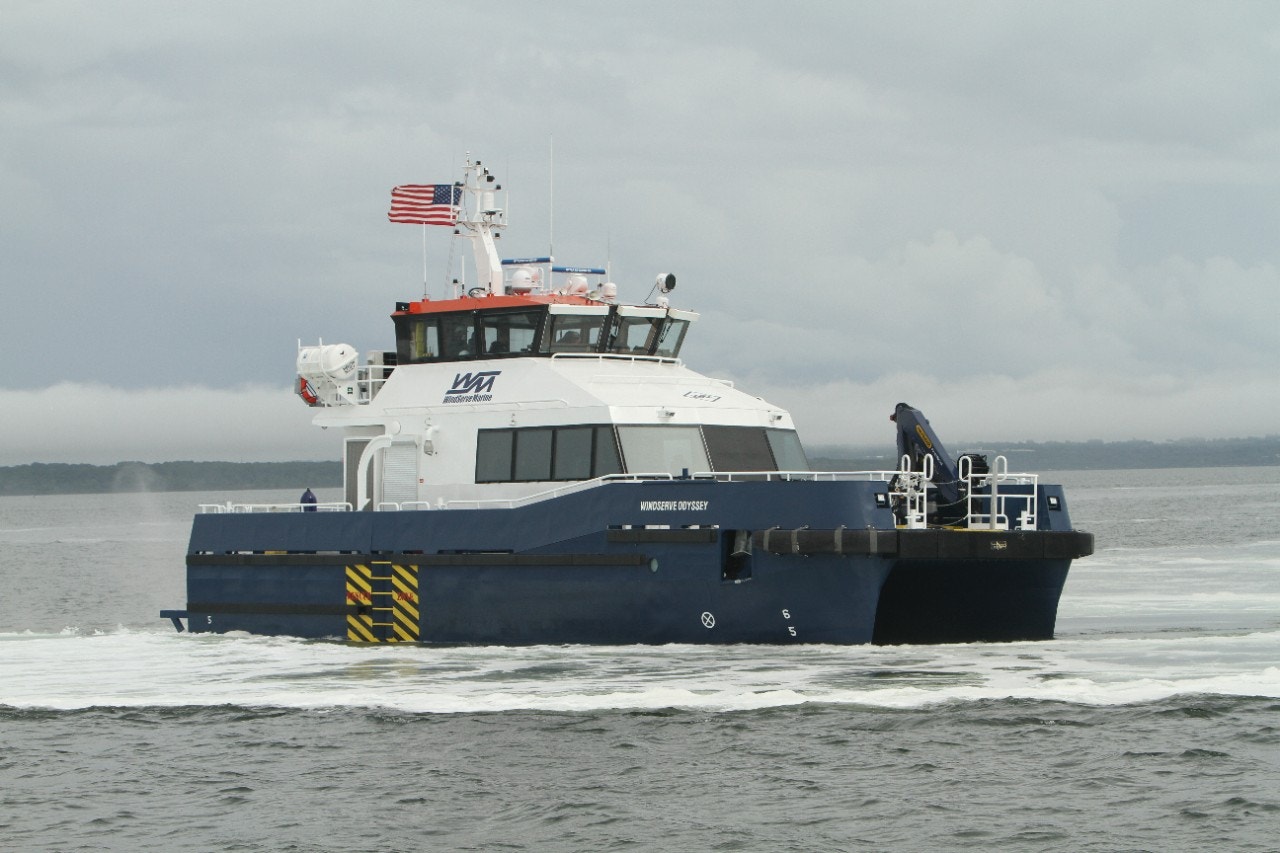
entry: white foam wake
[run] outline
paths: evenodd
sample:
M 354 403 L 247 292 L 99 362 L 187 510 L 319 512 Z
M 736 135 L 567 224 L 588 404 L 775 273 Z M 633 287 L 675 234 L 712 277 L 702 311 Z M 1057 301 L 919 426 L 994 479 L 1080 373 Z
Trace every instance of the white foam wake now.
M 1280 631 L 1233 635 L 1106 638 L 1090 636 L 1039 643 L 902 647 L 628 647 L 438 648 L 415 646 L 357 646 L 290 639 L 121 630 L 102 634 L 0 634 L 0 704 L 25 708 L 54 708 L 240 705 L 297 708 L 387 708 L 406 712 L 445 713 L 529 710 L 568 711 L 681 708 L 726 712 L 820 702 L 910 709 L 940 703 L 1014 698 L 1105 705 L 1150 702 L 1181 694 L 1280 697 Z

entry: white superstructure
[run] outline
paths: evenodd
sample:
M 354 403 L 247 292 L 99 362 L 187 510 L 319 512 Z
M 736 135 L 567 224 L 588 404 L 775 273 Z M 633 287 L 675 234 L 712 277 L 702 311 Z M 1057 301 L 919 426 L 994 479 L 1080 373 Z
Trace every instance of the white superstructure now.
M 299 396 L 318 409 L 314 424 L 344 430 L 346 499 L 353 507 L 368 509 L 423 508 L 526 497 L 573 484 L 622 475 L 683 475 L 717 471 L 788 471 L 808 468 L 788 412 L 689 369 L 677 358 L 686 332 L 698 314 L 669 307 L 675 276 L 659 274 L 650 305 L 618 305 L 615 288 L 602 269 L 557 267 L 551 258 L 499 261 L 493 231 L 506 225 L 491 174 L 479 162 L 468 165 L 457 232 L 472 240 L 480 284 L 456 299 L 399 303 L 395 315 L 397 351 L 368 353 L 362 365 L 355 349 L 343 343 L 298 348 Z

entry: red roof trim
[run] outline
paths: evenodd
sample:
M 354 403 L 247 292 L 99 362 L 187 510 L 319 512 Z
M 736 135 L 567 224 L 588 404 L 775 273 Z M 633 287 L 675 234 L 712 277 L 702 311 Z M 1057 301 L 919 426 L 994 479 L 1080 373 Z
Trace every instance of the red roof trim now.
M 411 302 L 407 311 L 396 311 L 392 316 L 408 314 L 428 314 L 505 308 L 538 307 L 551 304 L 565 304 L 591 306 L 601 306 L 606 304 L 574 295 L 547 294 L 514 296 L 502 295 L 489 295 L 474 298 L 470 297 L 442 300 L 431 300 L 427 299 Z

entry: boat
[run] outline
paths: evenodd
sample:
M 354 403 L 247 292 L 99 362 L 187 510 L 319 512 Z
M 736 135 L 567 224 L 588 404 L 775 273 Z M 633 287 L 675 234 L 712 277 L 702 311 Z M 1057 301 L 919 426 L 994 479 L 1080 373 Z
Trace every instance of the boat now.
M 469 156 L 463 179 L 443 195 L 456 236 L 473 244 L 475 281 L 441 297 L 398 302 L 392 315 L 396 348 L 361 353 L 348 344 L 298 345 L 296 394 L 315 410 L 314 425 L 342 432 L 344 489 L 341 501 L 202 505 L 194 518 L 186 560 L 186 608 L 161 611 L 180 630 L 328 638 L 358 643 L 497 644 L 891 644 L 1052 639 L 1060 596 L 1072 561 L 1093 552 L 1093 536 L 1072 527 L 1063 488 L 1008 469 L 1006 457 L 950 456 L 920 410 L 904 403 L 894 409 L 899 461 L 891 471 L 812 471 L 790 413 L 727 382 L 686 367 L 680 351 L 699 314 L 672 304 L 677 277 L 658 273 L 644 302 L 622 302 L 606 268 L 559 265 L 552 256 L 500 259 L 495 240 L 507 225 L 495 176 Z

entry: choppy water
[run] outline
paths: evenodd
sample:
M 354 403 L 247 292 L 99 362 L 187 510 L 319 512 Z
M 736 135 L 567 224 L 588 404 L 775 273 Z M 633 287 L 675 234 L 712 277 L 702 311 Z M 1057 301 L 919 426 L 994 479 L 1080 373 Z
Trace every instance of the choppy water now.
M 182 554 L 193 504 L 235 496 L 170 494 L 0 499 L 0 849 L 9 850 L 758 850 L 1280 850 L 1280 470 L 1276 469 L 1074 472 L 1064 475 L 1074 520 L 1098 536 L 1099 553 L 1075 565 L 1060 607 L 1058 639 L 1043 643 L 902 647 L 372 648 L 274 638 L 177 635 L 155 613 L 183 603 Z

